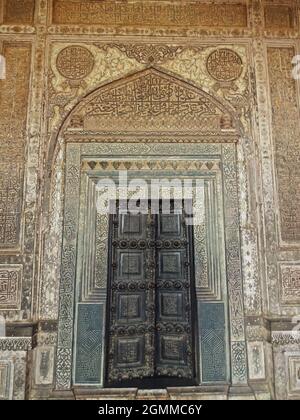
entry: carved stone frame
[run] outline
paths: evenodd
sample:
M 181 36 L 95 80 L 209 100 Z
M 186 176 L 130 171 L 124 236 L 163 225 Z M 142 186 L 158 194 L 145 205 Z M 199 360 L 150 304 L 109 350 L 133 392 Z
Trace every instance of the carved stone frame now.
M 94 134 L 90 132 L 69 132 L 68 125 L 72 116 L 80 108 L 80 104 L 71 112 L 63 124 L 58 137 L 59 143 L 66 142 L 66 153 L 63 228 L 63 241 L 62 248 L 58 340 L 56 367 L 56 390 L 66 391 L 71 389 L 72 385 L 73 344 L 74 334 L 74 305 L 76 281 L 76 263 L 78 248 L 77 240 L 78 236 L 80 184 L 81 168 L 83 155 L 92 156 L 113 155 L 112 149 L 117 147 L 118 153 L 130 154 L 128 149 L 137 148 L 139 155 L 147 155 L 153 147 L 158 149 L 157 155 L 161 155 L 160 147 L 167 147 L 169 152 L 169 143 L 172 142 L 172 153 L 192 155 L 196 149 L 198 155 L 207 153 L 210 157 L 215 155 L 221 160 L 223 182 L 227 280 L 229 310 L 229 325 L 231 365 L 231 385 L 237 387 L 242 387 L 251 394 L 248 388 L 248 375 L 247 354 L 245 336 L 245 321 L 243 283 L 240 233 L 242 224 L 240 209 L 241 204 L 239 190 L 242 186 L 247 196 L 247 182 L 243 177 L 242 147 L 236 143 L 242 138 L 241 124 L 231 108 L 211 98 L 213 104 L 215 104 L 236 123 L 236 129 L 216 135 L 207 135 L 207 141 L 204 133 L 194 134 L 180 134 L 171 140 L 171 133 L 160 133 L 159 128 L 154 133 L 135 136 L 133 132 L 124 136 L 120 133 L 109 133 L 99 132 Z M 89 102 L 87 97 L 83 102 Z
M 78 248 L 77 242 L 79 223 L 79 207 L 80 175 L 83 156 L 88 156 L 95 155 L 101 156 L 105 153 L 108 157 L 113 155 L 113 149 L 120 149 L 120 144 L 111 144 L 68 144 L 66 154 L 65 199 L 62 262 L 62 277 L 60 289 L 58 344 L 56 366 L 56 389 L 63 390 L 70 389 L 72 385 L 73 343 L 73 321 L 76 278 L 76 263 Z M 222 161 L 223 171 L 224 204 L 226 255 L 228 298 L 229 298 L 230 330 L 231 376 L 232 385 L 247 385 L 247 364 L 243 304 L 243 292 L 240 250 L 238 196 L 236 150 L 236 144 L 196 144 L 192 146 L 188 144 L 180 145 L 173 145 L 174 150 L 178 149 L 178 154 L 189 153 L 193 147 L 193 153 L 204 154 L 209 153 L 210 159 L 213 153 Z M 127 143 L 124 147 L 129 151 L 135 148 L 139 154 L 143 154 L 143 149 L 151 147 L 161 156 L 161 144 L 148 145 Z

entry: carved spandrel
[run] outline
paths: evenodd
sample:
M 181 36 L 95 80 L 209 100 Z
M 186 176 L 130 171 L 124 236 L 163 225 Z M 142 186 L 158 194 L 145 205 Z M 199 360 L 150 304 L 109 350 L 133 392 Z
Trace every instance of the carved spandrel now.
M 93 69 L 94 65 L 94 58 L 92 54 L 88 49 L 81 46 L 74 45 L 76 46 L 70 46 L 65 48 L 59 53 L 57 57 L 56 64 L 58 70 L 63 77 L 74 80 L 78 80 L 83 78 L 89 75 Z

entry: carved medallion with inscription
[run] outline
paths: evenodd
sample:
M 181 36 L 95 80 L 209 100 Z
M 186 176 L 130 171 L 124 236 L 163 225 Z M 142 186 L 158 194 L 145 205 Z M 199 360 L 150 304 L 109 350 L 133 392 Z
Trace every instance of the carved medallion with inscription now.
M 237 53 L 232 50 L 223 48 L 216 50 L 210 54 L 207 60 L 207 69 L 209 74 L 216 80 L 222 82 L 227 82 L 237 80 L 241 76 L 243 69 L 243 63 L 241 57 Z
M 93 69 L 94 65 L 94 58 L 92 53 L 86 48 L 79 46 L 71 46 L 63 49 L 58 55 L 56 64 L 57 68 L 61 75 L 67 78 L 76 80 L 81 79 L 89 75 Z

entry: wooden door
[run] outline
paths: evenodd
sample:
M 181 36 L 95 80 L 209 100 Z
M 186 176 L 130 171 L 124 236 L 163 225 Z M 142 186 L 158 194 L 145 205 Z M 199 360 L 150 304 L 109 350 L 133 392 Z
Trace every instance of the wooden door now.
M 195 383 L 193 321 L 192 312 L 194 308 L 192 296 L 194 296 L 193 262 L 192 249 L 192 231 L 185 224 L 184 214 L 178 214 L 171 210 L 170 214 L 162 214 L 160 205 L 160 213 L 152 216 L 149 202 L 147 214 L 132 214 L 124 212 L 119 206 L 116 214 L 111 217 L 110 229 L 109 276 L 107 338 L 107 385 L 112 386 L 152 386 L 190 384 Z

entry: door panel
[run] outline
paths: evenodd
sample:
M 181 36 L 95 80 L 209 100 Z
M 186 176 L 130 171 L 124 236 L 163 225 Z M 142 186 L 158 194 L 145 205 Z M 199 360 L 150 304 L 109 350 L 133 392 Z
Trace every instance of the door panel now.
M 157 284 L 156 340 L 158 351 L 158 355 L 155 368 L 158 375 L 170 377 L 191 379 L 193 376 L 193 360 L 191 328 L 192 321 L 191 317 L 190 274 L 190 259 L 188 249 L 189 247 L 186 228 L 183 215 L 174 214 L 166 215 L 158 215 L 158 230 L 157 235 L 159 243 L 161 243 L 163 249 L 157 251 L 158 257 Z
M 168 377 L 175 385 L 178 379 L 192 379 L 195 375 L 192 337 L 190 247 L 188 239 L 188 230 L 184 224 L 184 216 L 180 214 L 166 214 L 151 215 L 150 204 L 148 215 L 124 214 L 119 206 L 117 214 L 111 218 L 111 231 L 109 295 L 107 332 L 108 344 L 107 383 L 111 386 L 134 386 L 137 380 L 157 382 Z
M 140 215 L 124 214 L 118 209 L 117 215 L 113 216 L 111 223 L 112 244 L 109 261 L 110 283 L 110 291 L 108 337 L 108 382 L 112 383 L 146 377 L 152 377 L 154 373 L 154 311 L 155 305 L 154 282 L 154 270 L 148 265 L 154 258 L 154 250 L 146 248 L 145 243 L 151 239 L 151 223 L 150 216 Z

